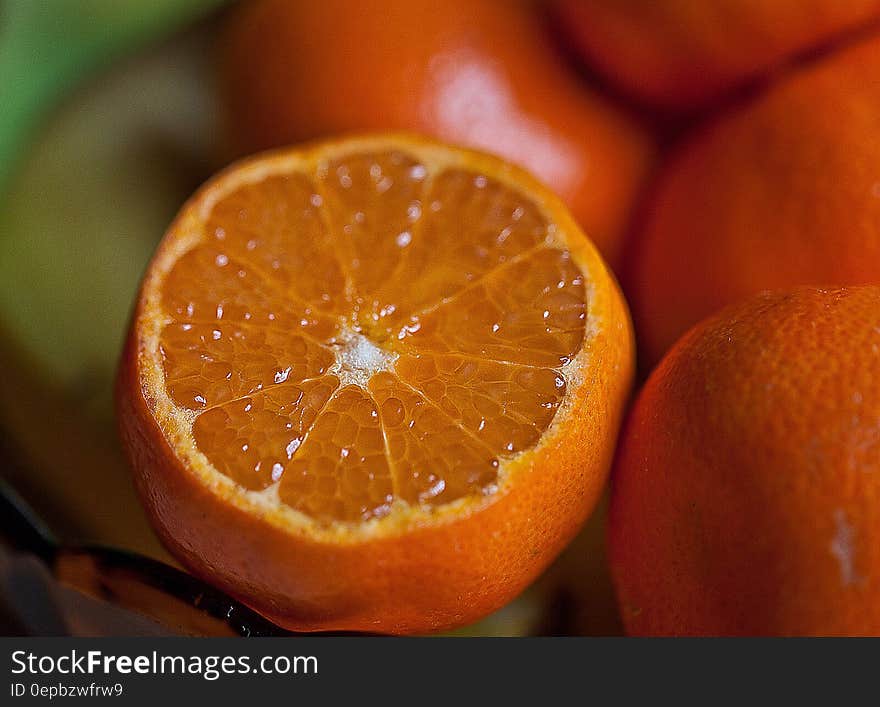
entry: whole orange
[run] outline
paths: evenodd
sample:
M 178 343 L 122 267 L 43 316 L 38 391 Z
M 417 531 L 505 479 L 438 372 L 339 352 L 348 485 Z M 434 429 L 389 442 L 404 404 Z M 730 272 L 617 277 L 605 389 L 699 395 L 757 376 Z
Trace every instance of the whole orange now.
M 711 2 L 692 0 L 557 0 L 555 4 L 562 22 L 587 60 L 631 93 L 653 104 L 677 110 L 699 107 L 750 81 L 768 73 L 794 56 L 828 43 L 879 18 L 880 2 L 873 0 L 715 0 Z
M 855 635 L 880 633 L 880 305 L 880 287 L 866 286 L 831 290 L 805 289 L 762 295 L 728 309 L 695 328 L 676 345 L 648 380 L 627 422 L 613 476 L 609 553 L 625 625 L 631 634 Z
M 773 86 L 763 96 L 709 125 L 668 161 L 646 210 L 643 227 L 633 242 L 627 278 L 644 361 L 655 364 L 669 346 L 692 325 L 725 305 L 765 289 L 781 289 L 810 284 L 866 284 L 880 281 L 880 110 L 880 84 L 874 79 L 880 72 L 880 39 L 871 39 L 805 67 Z
M 320 0 L 253 0 L 233 16 L 226 46 L 223 74 L 230 132 L 239 151 L 246 152 L 349 131 L 407 130 L 495 153 L 529 169 L 561 196 L 613 266 L 620 254 L 622 233 L 634 198 L 651 163 L 652 149 L 648 137 L 629 118 L 582 82 L 555 52 L 532 5 L 513 0 Z

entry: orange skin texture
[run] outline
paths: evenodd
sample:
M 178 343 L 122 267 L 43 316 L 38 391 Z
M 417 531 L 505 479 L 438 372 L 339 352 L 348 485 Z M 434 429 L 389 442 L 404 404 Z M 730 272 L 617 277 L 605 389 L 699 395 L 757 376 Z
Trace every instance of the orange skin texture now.
M 697 0 L 555 0 L 556 13 L 587 61 L 632 94 L 656 106 L 679 111 L 703 107 L 744 84 L 769 73 L 799 54 L 827 44 L 880 18 L 880 2 L 873 0 L 715 0 L 708 2 Z
M 249 152 L 337 133 L 383 130 L 412 131 L 497 154 L 532 171 L 561 197 L 613 267 L 619 261 L 623 234 L 633 202 L 652 163 L 653 147 L 646 134 L 621 112 L 589 88 L 559 58 L 542 31 L 541 18 L 518 0 L 329 0 L 318 2 L 283 0 L 255 0 L 233 15 L 224 55 L 223 76 L 230 133 L 238 151 Z
M 765 289 L 781 289 L 810 284 L 868 284 L 880 281 L 880 191 L 876 166 L 880 160 L 880 88 L 874 79 L 880 72 L 880 40 L 873 39 L 831 56 L 790 76 L 752 103 L 710 125 L 674 155 L 660 177 L 646 210 L 643 226 L 635 238 L 626 277 L 644 361 L 651 366 L 691 326 L 722 307 Z
M 584 382 L 571 390 L 570 414 L 546 433 L 556 435 L 539 450 L 529 450 L 510 463 L 512 477 L 486 503 L 442 521 L 411 528 L 402 534 L 356 540 L 348 544 L 315 540 L 240 509 L 183 465 L 155 417 L 155 398 L 143 382 L 144 340 L 137 324 L 146 311 L 145 294 L 158 274 L 148 270 L 134 312 L 117 379 L 116 404 L 120 434 L 133 469 L 137 491 L 162 542 L 190 571 L 249 605 L 280 626 L 297 631 L 362 631 L 392 634 L 421 634 L 470 624 L 511 601 L 548 567 L 583 525 L 602 493 L 612 462 L 617 436 L 634 375 L 634 338 L 626 304 L 612 274 L 558 200 L 548 192 L 542 197 L 552 202 L 557 224 L 569 236 L 567 246 L 591 283 L 589 305 L 598 327 L 584 342 L 587 364 L 579 370 Z M 159 262 L 174 244 L 176 228 L 185 228 L 185 206 L 153 258 Z M 536 191 L 544 189 L 524 172 L 518 176 Z
M 646 383 L 625 427 L 613 476 L 609 553 L 626 631 L 639 635 L 880 635 L 880 418 L 880 288 L 869 286 L 835 290 L 802 289 L 762 295 L 730 308 L 696 327 L 676 345 Z

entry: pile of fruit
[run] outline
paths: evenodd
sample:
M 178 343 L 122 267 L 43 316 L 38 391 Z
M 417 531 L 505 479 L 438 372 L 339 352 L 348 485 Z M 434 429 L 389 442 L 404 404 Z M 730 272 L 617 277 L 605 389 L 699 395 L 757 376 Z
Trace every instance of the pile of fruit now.
M 624 630 L 633 635 L 880 635 L 880 80 L 880 1 L 872 0 L 381 0 L 250 0 L 231 7 L 216 41 L 225 155 L 242 159 L 206 182 L 181 210 L 152 259 L 137 298 L 116 389 L 117 418 L 141 498 L 165 546 L 188 568 L 290 629 L 420 633 L 459 628 L 509 603 L 547 570 L 595 510 L 608 480 L 607 559 L 594 542 L 571 544 L 563 565 L 608 563 Z

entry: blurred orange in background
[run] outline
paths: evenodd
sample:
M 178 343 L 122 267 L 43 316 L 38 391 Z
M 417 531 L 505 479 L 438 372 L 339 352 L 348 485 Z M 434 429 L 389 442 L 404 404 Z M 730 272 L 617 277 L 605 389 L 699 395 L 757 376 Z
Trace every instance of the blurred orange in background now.
M 839 36 L 880 19 L 880 0 L 553 0 L 562 24 L 566 27 L 588 63 L 613 80 L 627 92 L 655 106 L 675 110 L 691 110 L 721 98 L 732 90 L 773 70 L 795 55 L 833 41 Z
M 880 281 L 880 96 L 880 39 L 870 39 L 828 55 L 799 68 L 752 101 L 718 118 L 702 129 L 673 155 L 663 170 L 644 215 L 644 226 L 631 244 L 627 291 L 639 332 L 640 353 L 645 363 L 655 364 L 670 345 L 691 326 L 723 306 L 764 289 L 776 289 L 809 284 L 859 284 Z
M 407 130 L 496 153 L 529 169 L 559 194 L 613 267 L 620 259 L 623 235 L 633 202 L 652 163 L 652 141 L 635 122 L 590 87 L 556 54 L 537 8 L 519 0 L 388 0 L 297 2 L 286 0 L 258 0 L 244 4 L 232 18 L 224 60 L 224 91 L 228 109 L 229 131 L 238 152 L 250 152 L 306 139 L 352 131 Z

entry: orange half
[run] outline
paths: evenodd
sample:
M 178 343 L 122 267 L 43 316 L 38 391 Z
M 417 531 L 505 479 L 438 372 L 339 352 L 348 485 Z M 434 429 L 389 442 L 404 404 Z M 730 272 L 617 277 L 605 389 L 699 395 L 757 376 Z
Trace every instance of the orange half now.
M 237 164 L 207 183 L 188 203 L 168 231 L 145 276 L 121 369 L 118 402 L 120 424 L 142 497 L 165 544 L 184 564 L 286 627 L 302 630 L 335 629 L 408 633 L 449 628 L 473 621 L 509 601 L 544 569 L 575 533 L 593 506 L 606 476 L 632 373 L 632 334 L 626 307 L 608 270 L 558 199 L 529 175 L 495 158 L 411 137 L 375 135 L 271 153 Z

